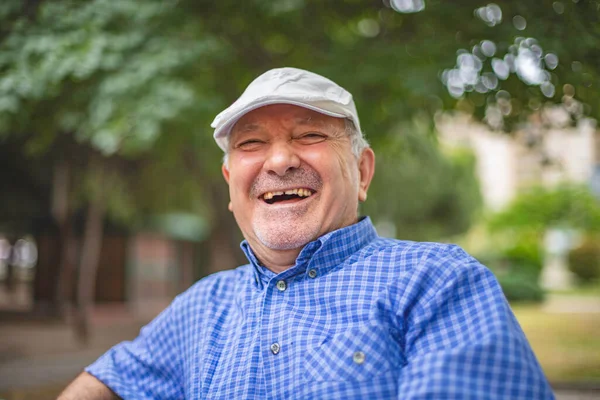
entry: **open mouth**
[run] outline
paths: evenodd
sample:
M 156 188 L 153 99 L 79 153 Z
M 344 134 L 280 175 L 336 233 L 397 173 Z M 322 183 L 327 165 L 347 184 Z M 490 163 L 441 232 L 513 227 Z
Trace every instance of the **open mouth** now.
M 299 188 L 295 189 L 291 189 L 283 191 L 265 192 L 260 198 L 268 204 L 273 204 L 283 202 L 289 202 L 298 201 L 311 196 L 314 192 L 313 190 L 305 188 Z

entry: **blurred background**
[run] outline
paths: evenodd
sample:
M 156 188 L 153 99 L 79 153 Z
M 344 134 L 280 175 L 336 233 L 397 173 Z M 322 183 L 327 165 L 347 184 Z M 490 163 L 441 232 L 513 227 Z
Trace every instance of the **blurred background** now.
M 227 208 L 228 192 L 220 171 L 221 153 L 212 138 L 210 123 L 216 114 L 233 102 L 250 81 L 268 69 L 285 65 L 308 69 L 334 80 L 353 93 L 366 135 L 377 155 L 377 173 L 362 214 L 370 215 L 381 235 L 403 239 L 452 242 L 462 245 L 495 272 L 559 399 L 594 398 L 600 394 L 600 143 L 597 124 L 600 113 L 600 2 L 588 0 L 451 1 L 431 0 L 255 0 L 238 1 L 160 0 L 1 0 L 0 5 L 0 399 L 51 399 L 85 366 L 118 341 L 130 339 L 176 295 L 207 274 L 247 263 L 238 247 L 242 236 Z

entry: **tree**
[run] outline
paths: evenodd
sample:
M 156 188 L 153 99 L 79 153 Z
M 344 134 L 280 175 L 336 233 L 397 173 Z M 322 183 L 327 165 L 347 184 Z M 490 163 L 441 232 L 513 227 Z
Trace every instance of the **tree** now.
M 442 75 L 442 80 L 453 97 L 458 98 L 461 107 L 472 112 L 493 127 L 510 133 L 515 125 L 524 121 L 533 113 L 537 113 L 545 104 L 557 104 L 566 109 L 574 121 L 584 116 L 589 116 L 597 120 L 600 116 L 600 101 L 596 91 L 600 81 L 596 66 L 600 58 L 600 12 L 596 1 L 577 0 L 573 1 L 532 1 L 503 3 L 501 7 L 493 3 L 482 6 L 471 5 L 475 10 L 475 19 L 479 20 L 479 24 L 468 24 L 458 30 L 456 37 L 460 44 L 455 69 L 446 69 Z
M 588 187 L 580 185 L 565 184 L 554 188 L 535 187 L 519 195 L 507 209 L 490 217 L 489 226 L 492 231 L 520 230 L 535 231 L 541 234 L 550 228 L 562 227 L 590 232 L 600 232 L 600 204 Z
M 454 2 L 430 1 L 419 14 L 396 13 L 385 1 L 266 0 L 232 1 L 93 0 L 84 2 L 65 0 L 4 0 L 0 5 L 0 138 L 22 141 L 29 156 L 46 157 L 55 173 L 55 198 L 63 199 L 56 212 L 65 254 L 69 241 L 69 221 L 78 205 L 88 208 L 89 240 L 100 238 L 102 224 L 94 223 L 106 213 L 113 217 L 127 218 L 161 209 L 186 209 L 204 216 L 213 228 L 210 241 L 212 270 L 236 265 L 238 229 L 226 208 L 227 190 L 219 171 L 220 156 L 211 138 L 210 120 L 237 97 L 249 81 L 267 69 L 286 65 L 309 69 L 333 78 L 353 93 L 369 140 L 380 153 L 382 162 L 393 163 L 396 144 L 399 123 L 413 120 L 416 115 L 430 119 L 439 109 L 464 109 L 506 130 L 538 109 L 543 100 L 566 105 L 574 116 L 587 112 L 595 117 L 600 109 L 597 97 L 598 15 L 595 3 L 582 0 L 576 3 L 527 0 L 503 5 L 499 19 L 497 7 L 473 1 Z M 456 197 L 461 192 L 435 189 L 419 193 L 419 197 L 436 196 L 438 210 L 464 209 L 472 201 Z M 537 81 L 517 70 L 507 73 L 498 66 L 512 68 L 504 53 L 525 53 L 537 68 Z M 448 234 L 443 219 L 447 212 L 422 212 L 438 220 L 434 235 Z M 391 213 L 398 226 L 404 226 L 406 211 L 381 209 L 382 214 Z M 389 174 L 397 188 L 408 183 L 404 174 Z M 86 256 L 88 267 L 88 287 L 94 274 L 94 257 Z M 441 168 L 449 166 L 429 150 L 422 150 Z M 412 204 L 376 201 L 380 205 L 395 206 Z M 455 74 L 470 81 L 450 80 Z M 525 29 L 517 15 L 529 21 Z M 416 139 L 403 139 L 419 148 Z M 93 254 L 98 244 L 85 247 Z M 450 226 L 465 226 L 464 222 L 454 222 Z M 564 100 L 558 91 L 564 85 Z M 412 162 L 405 155 L 401 162 Z
M 475 157 L 463 149 L 452 153 L 444 152 L 437 143 L 435 133 L 430 130 L 426 121 L 417 121 L 396 128 L 402 133 L 389 138 L 384 146 L 386 150 L 377 159 L 376 173 L 370 190 L 369 199 L 363 206 L 363 211 L 377 223 L 392 224 L 397 237 L 412 240 L 437 240 L 462 233 L 468 229 L 482 204 L 478 184 L 474 172 Z
M 54 154 L 55 184 L 53 190 L 58 203 L 53 208 L 61 233 L 62 258 L 57 291 L 57 304 L 61 310 L 71 291 L 67 284 L 73 268 L 69 259 L 71 240 L 71 220 L 75 210 L 68 200 L 82 197 L 87 209 L 86 225 L 78 271 L 78 287 L 76 295 L 78 305 L 77 324 L 83 338 L 87 337 L 87 310 L 91 304 L 101 242 L 104 217 L 107 206 L 112 214 L 121 213 L 131 194 L 118 190 L 128 181 L 122 170 L 126 159 L 147 150 L 154 144 L 165 121 L 172 118 L 191 103 L 194 93 L 177 75 L 182 66 L 197 58 L 206 48 L 207 44 L 171 33 L 168 16 L 174 17 L 174 3 L 125 1 L 121 2 L 99 1 L 77 4 L 66 1 L 28 2 L 13 1 L 3 3 L 0 13 L 3 28 L 0 64 L 0 134 L 26 137 L 29 153 Z

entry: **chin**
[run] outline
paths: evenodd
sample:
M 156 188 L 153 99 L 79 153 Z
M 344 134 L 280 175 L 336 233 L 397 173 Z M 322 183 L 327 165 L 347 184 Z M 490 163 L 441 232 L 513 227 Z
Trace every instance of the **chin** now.
M 284 228 L 280 226 L 276 230 L 264 225 L 261 227 L 255 227 L 254 232 L 259 241 L 268 248 L 275 250 L 289 250 L 301 248 L 318 237 L 317 236 L 317 229 L 298 229 L 298 227 L 292 228 Z

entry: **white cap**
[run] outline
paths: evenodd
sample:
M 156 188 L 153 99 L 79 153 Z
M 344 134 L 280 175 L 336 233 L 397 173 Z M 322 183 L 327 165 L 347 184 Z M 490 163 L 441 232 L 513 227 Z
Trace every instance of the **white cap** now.
M 333 117 L 350 119 L 360 133 L 360 126 L 357 111 L 351 94 L 343 88 L 327 78 L 311 72 L 295 68 L 286 67 L 269 70 L 251 82 L 242 95 L 229 107 L 216 116 L 211 125 L 215 129 L 214 138 L 221 149 L 227 152 L 227 137 L 237 121 L 248 112 L 267 105 L 276 104 L 290 104 L 306 108 Z

